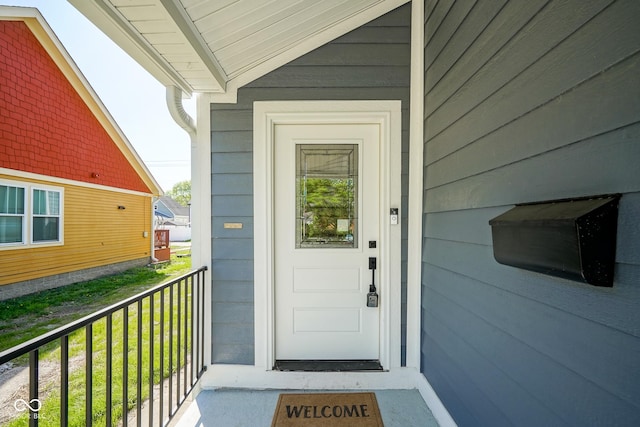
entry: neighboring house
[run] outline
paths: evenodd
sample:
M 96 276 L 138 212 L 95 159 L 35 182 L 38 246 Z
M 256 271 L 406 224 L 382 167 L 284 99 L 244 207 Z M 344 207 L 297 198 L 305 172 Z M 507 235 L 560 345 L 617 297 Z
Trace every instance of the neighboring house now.
M 161 196 L 155 203 L 154 207 L 156 228 L 170 230 L 170 241 L 185 241 L 191 239 L 190 214 L 190 206 L 185 207 L 180 204 L 169 196 Z
M 192 258 L 195 265 L 207 265 L 210 276 L 207 363 L 202 387 L 307 388 L 418 388 L 442 425 L 491 426 L 514 425 L 640 425 L 640 30 L 640 3 L 635 0 L 447 1 L 364 0 L 337 2 L 200 2 L 69 0 L 167 86 L 170 112 L 192 136 Z M 497 263 L 490 221 L 522 203 L 598 196 L 620 194 L 612 287 L 601 287 Z M 383 372 L 334 373 L 284 372 L 276 367 L 287 359 L 305 360 L 310 368 L 317 359 L 365 359 L 380 362 Z M 183 113 L 180 92 L 199 93 L 197 124 Z M 366 307 L 371 277 L 369 258 L 375 258 L 378 307 Z M 567 248 L 561 249 L 559 257 L 583 255 Z M 546 235 L 551 242 L 565 229 L 560 228 Z M 542 257 L 554 253 L 542 242 Z M 569 215 L 581 204 L 566 204 Z
M 158 220 L 159 225 L 169 222 L 173 225 L 189 225 L 189 207 L 185 207 L 180 204 L 169 196 L 162 196 L 156 200 L 154 207 L 155 215 L 163 219 Z
M 162 191 L 95 93 L 38 11 L 30 8 L 0 7 L 0 299 L 65 285 L 149 263 L 153 246 L 153 197 L 160 195 Z

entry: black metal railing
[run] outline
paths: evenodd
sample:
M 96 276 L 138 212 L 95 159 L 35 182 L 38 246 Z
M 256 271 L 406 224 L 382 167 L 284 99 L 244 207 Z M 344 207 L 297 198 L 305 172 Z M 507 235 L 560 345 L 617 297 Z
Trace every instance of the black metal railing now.
M 29 375 L 28 396 L 17 397 L 14 405 L 17 412 L 24 412 L 23 418 L 28 416 L 30 426 L 37 426 L 39 420 L 45 417 L 59 417 L 61 427 L 69 425 L 73 417 L 78 418 L 78 412 L 83 412 L 79 423 L 88 426 L 98 423 L 102 425 L 134 425 L 164 426 L 173 418 L 205 370 L 204 355 L 204 303 L 206 266 L 124 300 L 109 307 L 0 353 L 0 365 L 28 357 Z M 51 356 L 59 360 L 59 385 L 39 384 L 39 369 L 45 353 L 49 366 Z M 84 343 L 84 351 L 76 349 Z

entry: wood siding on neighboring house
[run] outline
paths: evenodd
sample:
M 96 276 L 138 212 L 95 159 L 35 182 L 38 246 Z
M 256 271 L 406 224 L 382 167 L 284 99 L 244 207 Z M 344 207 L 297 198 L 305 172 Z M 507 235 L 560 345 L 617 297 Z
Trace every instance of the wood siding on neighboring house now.
M 6 179 L 14 182 L 43 184 L 62 188 L 64 192 L 63 220 L 64 226 L 63 245 L 36 247 L 5 247 L 0 250 L 0 285 L 12 284 L 55 275 L 139 259 L 142 264 L 149 262 L 152 236 L 151 223 L 151 195 L 135 194 L 41 180 L 25 179 L 7 175 L 0 175 L 0 179 Z M 146 238 L 142 235 L 145 231 L 149 234 Z M 121 205 L 126 209 L 117 209 Z
M 640 3 L 635 0 L 490 1 L 425 1 L 425 174 L 422 327 L 422 371 L 460 426 L 542 425 L 640 425 L 640 79 Z M 489 220 L 519 203 L 594 195 L 621 192 L 614 288 L 599 288 L 501 265 L 494 260 Z
M 403 355 L 404 360 L 406 265 L 406 222 L 408 179 L 408 124 L 410 53 L 410 5 L 406 5 L 304 56 L 240 89 L 237 104 L 211 104 L 212 176 L 212 363 L 254 364 L 253 249 L 253 168 L 252 157 L 253 135 L 253 101 L 270 100 L 402 100 L 403 113 L 402 150 L 403 154 L 402 197 L 402 219 Z M 224 229 L 224 222 L 243 223 L 243 229 Z

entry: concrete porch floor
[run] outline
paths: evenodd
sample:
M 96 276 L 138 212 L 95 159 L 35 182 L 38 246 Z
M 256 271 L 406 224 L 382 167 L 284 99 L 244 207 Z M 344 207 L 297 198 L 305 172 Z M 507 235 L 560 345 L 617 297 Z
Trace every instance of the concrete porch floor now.
M 190 403 L 186 403 L 185 408 L 174 425 L 180 427 L 270 427 L 280 393 L 349 392 L 344 390 L 334 391 L 265 390 L 219 389 L 217 390 L 203 390 Z M 438 427 L 437 422 L 417 390 L 371 390 L 375 393 L 385 427 Z

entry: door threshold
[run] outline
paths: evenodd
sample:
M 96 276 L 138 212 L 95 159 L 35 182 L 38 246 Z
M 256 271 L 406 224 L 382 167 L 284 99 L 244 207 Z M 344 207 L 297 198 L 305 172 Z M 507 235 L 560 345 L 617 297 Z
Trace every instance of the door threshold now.
M 273 369 L 277 371 L 290 372 L 294 371 L 313 372 L 341 372 L 374 371 L 384 371 L 378 360 L 277 360 L 274 365 Z

